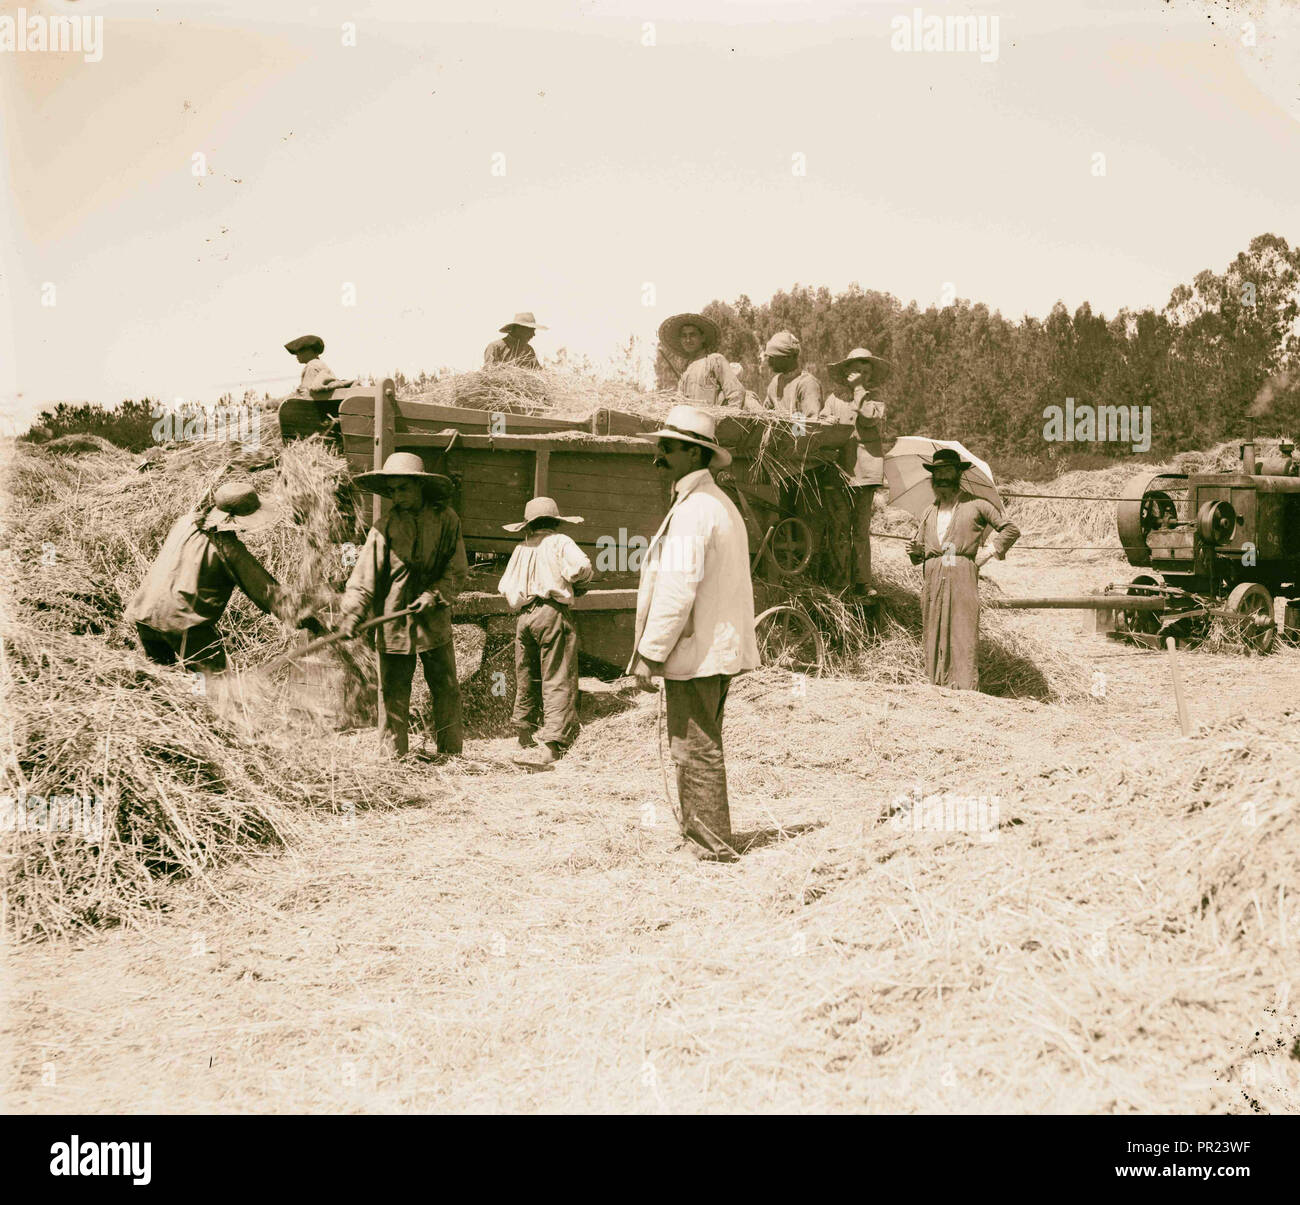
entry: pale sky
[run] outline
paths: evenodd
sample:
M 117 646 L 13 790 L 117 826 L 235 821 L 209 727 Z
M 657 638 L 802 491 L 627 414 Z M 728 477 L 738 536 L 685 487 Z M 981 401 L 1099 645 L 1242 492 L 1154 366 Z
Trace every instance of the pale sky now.
M 292 389 L 299 369 L 280 345 L 302 332 L 320 334 L 338 376 L 478 366 L 484 346 L 516 310 L 532 309 L 549 328 L 534 343 L 544 359 L 563 346 L 602 362 L 632 333 L 651 341 L 664 316 L 746 293 L 757 302 L 796 283 L 842 289 L 851 282 L 930 305 L 946 284 L 1015 318 L 1087 300 L 1103 312 L 1165 303 L 1172 288 L 1207 267 L 1217 270 L 1265 230 L 1300 242 L 1300 6 L 1269 0 L 1231 5 L 1190 0 L 1062 0 L 938 4 L 693 0 L 409 0 L 151 0 L 29 0 L 26 13 L 103 15 L 103 57 L 0 50 L 5 209 L 0 220 L 0 324 L 0 406 L 22 426 L 48 403 L 149 396 L 213 401 L 223 391 Z M 998 18 L 998 55 L 892 50 L 892 20 L 969 13 Z M 206 156 L 207 176 L 191 174 L 194 154 Z

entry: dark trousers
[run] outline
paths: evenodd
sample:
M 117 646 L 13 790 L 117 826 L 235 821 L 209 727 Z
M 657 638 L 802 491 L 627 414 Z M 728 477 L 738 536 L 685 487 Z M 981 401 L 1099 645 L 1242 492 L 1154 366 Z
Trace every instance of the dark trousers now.
M 870 532 L 873 513 L 873 500 L 877 487 L 872 485 L 850 487 L 853 501 L 852 568 L 852 583 L 858 586 L 869 587 L 872 581 Z
M 537 730 L 538 740 L 567 748 L 575 740 L 579 729 L 578 711 L 579 675 L 577 632 L 567 609 L 544 601 L 522 612 L 517 620 L 515 650 L 516 692 L 512 720 L 516 727 Z
M 437 751 L 446 754 L 461 754 L 463 746 L 461 699 L 456 670 L 454 644 L 450 642 L 418 654 L 431 695 L 436 729 Z M 407 753 L 411 687 L 415 669 L 416 655 L 379 651 L 378 658 L 381 711 L 381 745 L 399 754 Z
M 227 667 L 226 655 L 222 639 L 213 624 L 201 624 L 180 632 L 165 632 L 141 623 L 136 623 L 137 636 L 147 657 L 158 664 L 168 665 L 176 663 L 189 670 L 216 673 L 224 672 Z
M 731 842 L 731 830 L 722 742 L 723 712 L 730 679 L 726 674 L 687 680 L 665 679 L 666 718 L 672 759 L 676 766 L 678 791 L 684 834 L 716 852 L 723 842 Z

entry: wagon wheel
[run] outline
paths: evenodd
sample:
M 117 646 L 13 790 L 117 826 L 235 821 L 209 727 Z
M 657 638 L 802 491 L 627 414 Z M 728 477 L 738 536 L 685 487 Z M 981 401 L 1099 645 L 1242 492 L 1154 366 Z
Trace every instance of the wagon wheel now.
M 1238 625 L 1241 637 L 1247 646 L 1262 654 L 1270 652 L 1274 646 L 1278 634 L 1274 615 L 1274 600 L 1268 589 L 1259 583 L 1239 583 L 1230 593 L 1227 600 L 1227 609 L 1242 615 L 1242 622 Z
M 1157 634 L 1161 628 L 1161 613 L 1144 610 L 1125 610 L 1121 608 L 1115 615 L 1123 630 L 1130 633 L 1152 635 Z M 1146 586 L 1159 586 L 1164 584 L 1162 576 L 1155 573 L 1143 573 L 1134 577 L 1126 593 L 1136 597 L 1151 598 L 1156 592 L 1139 587 Z
M 804 572 L 811 562 L 815 551 L 815 537 L 812 529 L 804 520 L 792 516 L 781 520 L 773 526 L 768 544 L 770 558 L 781 577 L 794 577 Z
M 815 624 L 804 612 L 793 606 L 782 604 L 764 610 L 755 620 L 755 632 L 762 664 L 800 671 L 819 677 L 823 668 L 825 653 L 822 636 Z

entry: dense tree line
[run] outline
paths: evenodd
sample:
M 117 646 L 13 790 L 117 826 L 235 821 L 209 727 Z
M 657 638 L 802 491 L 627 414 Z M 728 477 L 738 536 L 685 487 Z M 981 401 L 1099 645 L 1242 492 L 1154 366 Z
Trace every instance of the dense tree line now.
M 1150 406 L 1153 457 L 1207 445 L 1245 433 L 1253 418 L 1259 435 L 1300 434 L 1300 252 L 1277 235 L 1261 234 L 1222 272 L 1202 271 L 1190 285 L 1178 285 L 1164 309 L 1122 310 L 1109 320 L 1085 303 L 1072 314 L 1059 301 L 1044 321 L 1028 316 L 1012 322 L 983 304 L 960 299 L 945 307 L 905 305 L 892 296 L 854 286 L 834 297 L 826 288 L 795 287 L 758 306 L 744 295 L 732 304 L 714 301 L 702 311 L 721 326 L 723 355 L 744 365 L 746 384 L 761 395 L 770 373 L 760 359 L 763 344 L 776 330 L 789 329 L 801 337 L 805 361 L 829 389 L 825 366 L 861 345 L 893 362 L 893 374 L 879 394 L 888 403 L 890 432 L 959 439 L 982 456 L 1053 462 L 1082 451 L 1132 456 L 1128 446 L 1048 442 L 1044 437 L 1045 410 L 1073 398 L 1077 406 Z

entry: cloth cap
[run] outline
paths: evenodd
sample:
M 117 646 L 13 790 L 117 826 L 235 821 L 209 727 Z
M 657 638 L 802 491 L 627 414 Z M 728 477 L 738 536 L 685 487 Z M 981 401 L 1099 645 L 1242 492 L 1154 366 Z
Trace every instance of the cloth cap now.
M 779 331 L 769 339 L 764 351 L 764 358 L 781 358 L 799 354 L 801 347 L 798 337 L 789 331 Z
M 284 346 L 288 352 L 295 355 L 304 350 L 314 350 L 317 355 L 323 354 L 325 346 L 323 340 L 315 335 L 303 335 L 288 342 Z

